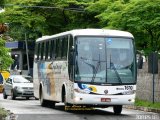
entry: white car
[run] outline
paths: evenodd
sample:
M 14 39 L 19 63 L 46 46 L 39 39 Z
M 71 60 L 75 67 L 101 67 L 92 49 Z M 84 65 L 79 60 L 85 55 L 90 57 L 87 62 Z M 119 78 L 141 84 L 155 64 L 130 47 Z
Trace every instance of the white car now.
M 30 97 L 34 97 L 33 88 L 33 83 L 31 82 L 21 75 L 11 75 L 6 81 L 4 84 L 3 94 L 3 98 L 6 99 L 7 99 L 7 96 L 11 96 L 12 100 L 13 100 L 17 97 L 26 97 L 26 99 L 29 99 Z

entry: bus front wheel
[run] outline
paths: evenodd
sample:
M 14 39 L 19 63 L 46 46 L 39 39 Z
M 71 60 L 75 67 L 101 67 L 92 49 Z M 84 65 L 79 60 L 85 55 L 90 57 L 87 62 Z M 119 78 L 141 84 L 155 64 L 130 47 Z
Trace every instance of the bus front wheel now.
M 118 115 L 121 114 L 122 110 L 122 105 L 117 105 L 113 106 L 113 108 L 114 114 Z

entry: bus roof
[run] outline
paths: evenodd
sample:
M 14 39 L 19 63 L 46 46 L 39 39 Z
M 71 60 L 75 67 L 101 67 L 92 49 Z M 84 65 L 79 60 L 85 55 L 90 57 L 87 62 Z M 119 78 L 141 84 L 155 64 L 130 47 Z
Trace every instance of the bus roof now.
M 36 42 L 42 41 L 44 40 L 48 40 L 54 38 L 61 37 L 59 36 L 72 35 L 73 37 L 76 36 L 111 36 L 115 37 L 113 36 L 117 37 L 115 36 L 122 37 L 128 37 L 133 38 L 133 35 L 131 33 L 124 31 L 117 30 L 101 29 L 76 29 L 74 30 L 69 31 L 65 32 L 64 32 L 57 34 L 49 36 L 42 36 L 42 37 L 37 39 Z

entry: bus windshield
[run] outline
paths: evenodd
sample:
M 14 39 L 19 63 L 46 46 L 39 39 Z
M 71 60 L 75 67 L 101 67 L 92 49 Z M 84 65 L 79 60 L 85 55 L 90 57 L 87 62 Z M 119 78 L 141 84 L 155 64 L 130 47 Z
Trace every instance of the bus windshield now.
M 136 74 L 135 59 L 133 41 L 131 38 L 115 37 L 83 37 L 79 36 L 76 40 L 75 55 L 75 82 L 83 82 L 97 84 L 131 84 L 136 82 Z

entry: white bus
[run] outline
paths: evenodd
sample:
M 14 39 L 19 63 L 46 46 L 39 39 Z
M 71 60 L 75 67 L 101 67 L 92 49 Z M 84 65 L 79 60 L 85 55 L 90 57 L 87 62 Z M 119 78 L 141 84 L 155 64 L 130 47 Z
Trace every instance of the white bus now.
M 55 103 L 59 102 L 63 102 L 67 105 L 71 105 L 101 107 L 106 107 L 113 106 L 113 110 L 115 114 L 120 114 L 122 110 L 122 105 L 127 105 L 134 104 L 135 99 L 135 95 L 137 75 L 136 61 L 134 43 L 134 38 L 131 33 L 123 31 L 114 30 L 98 29 L 77 29 L 50 36 L 45 36 L 36 40 L 36 48 L 35 53 L 33 74 L 34 86 L 34 93 L 35 97 L 40 99 L 40 102 L 42 106 L 50 105 L 55 106 Z

